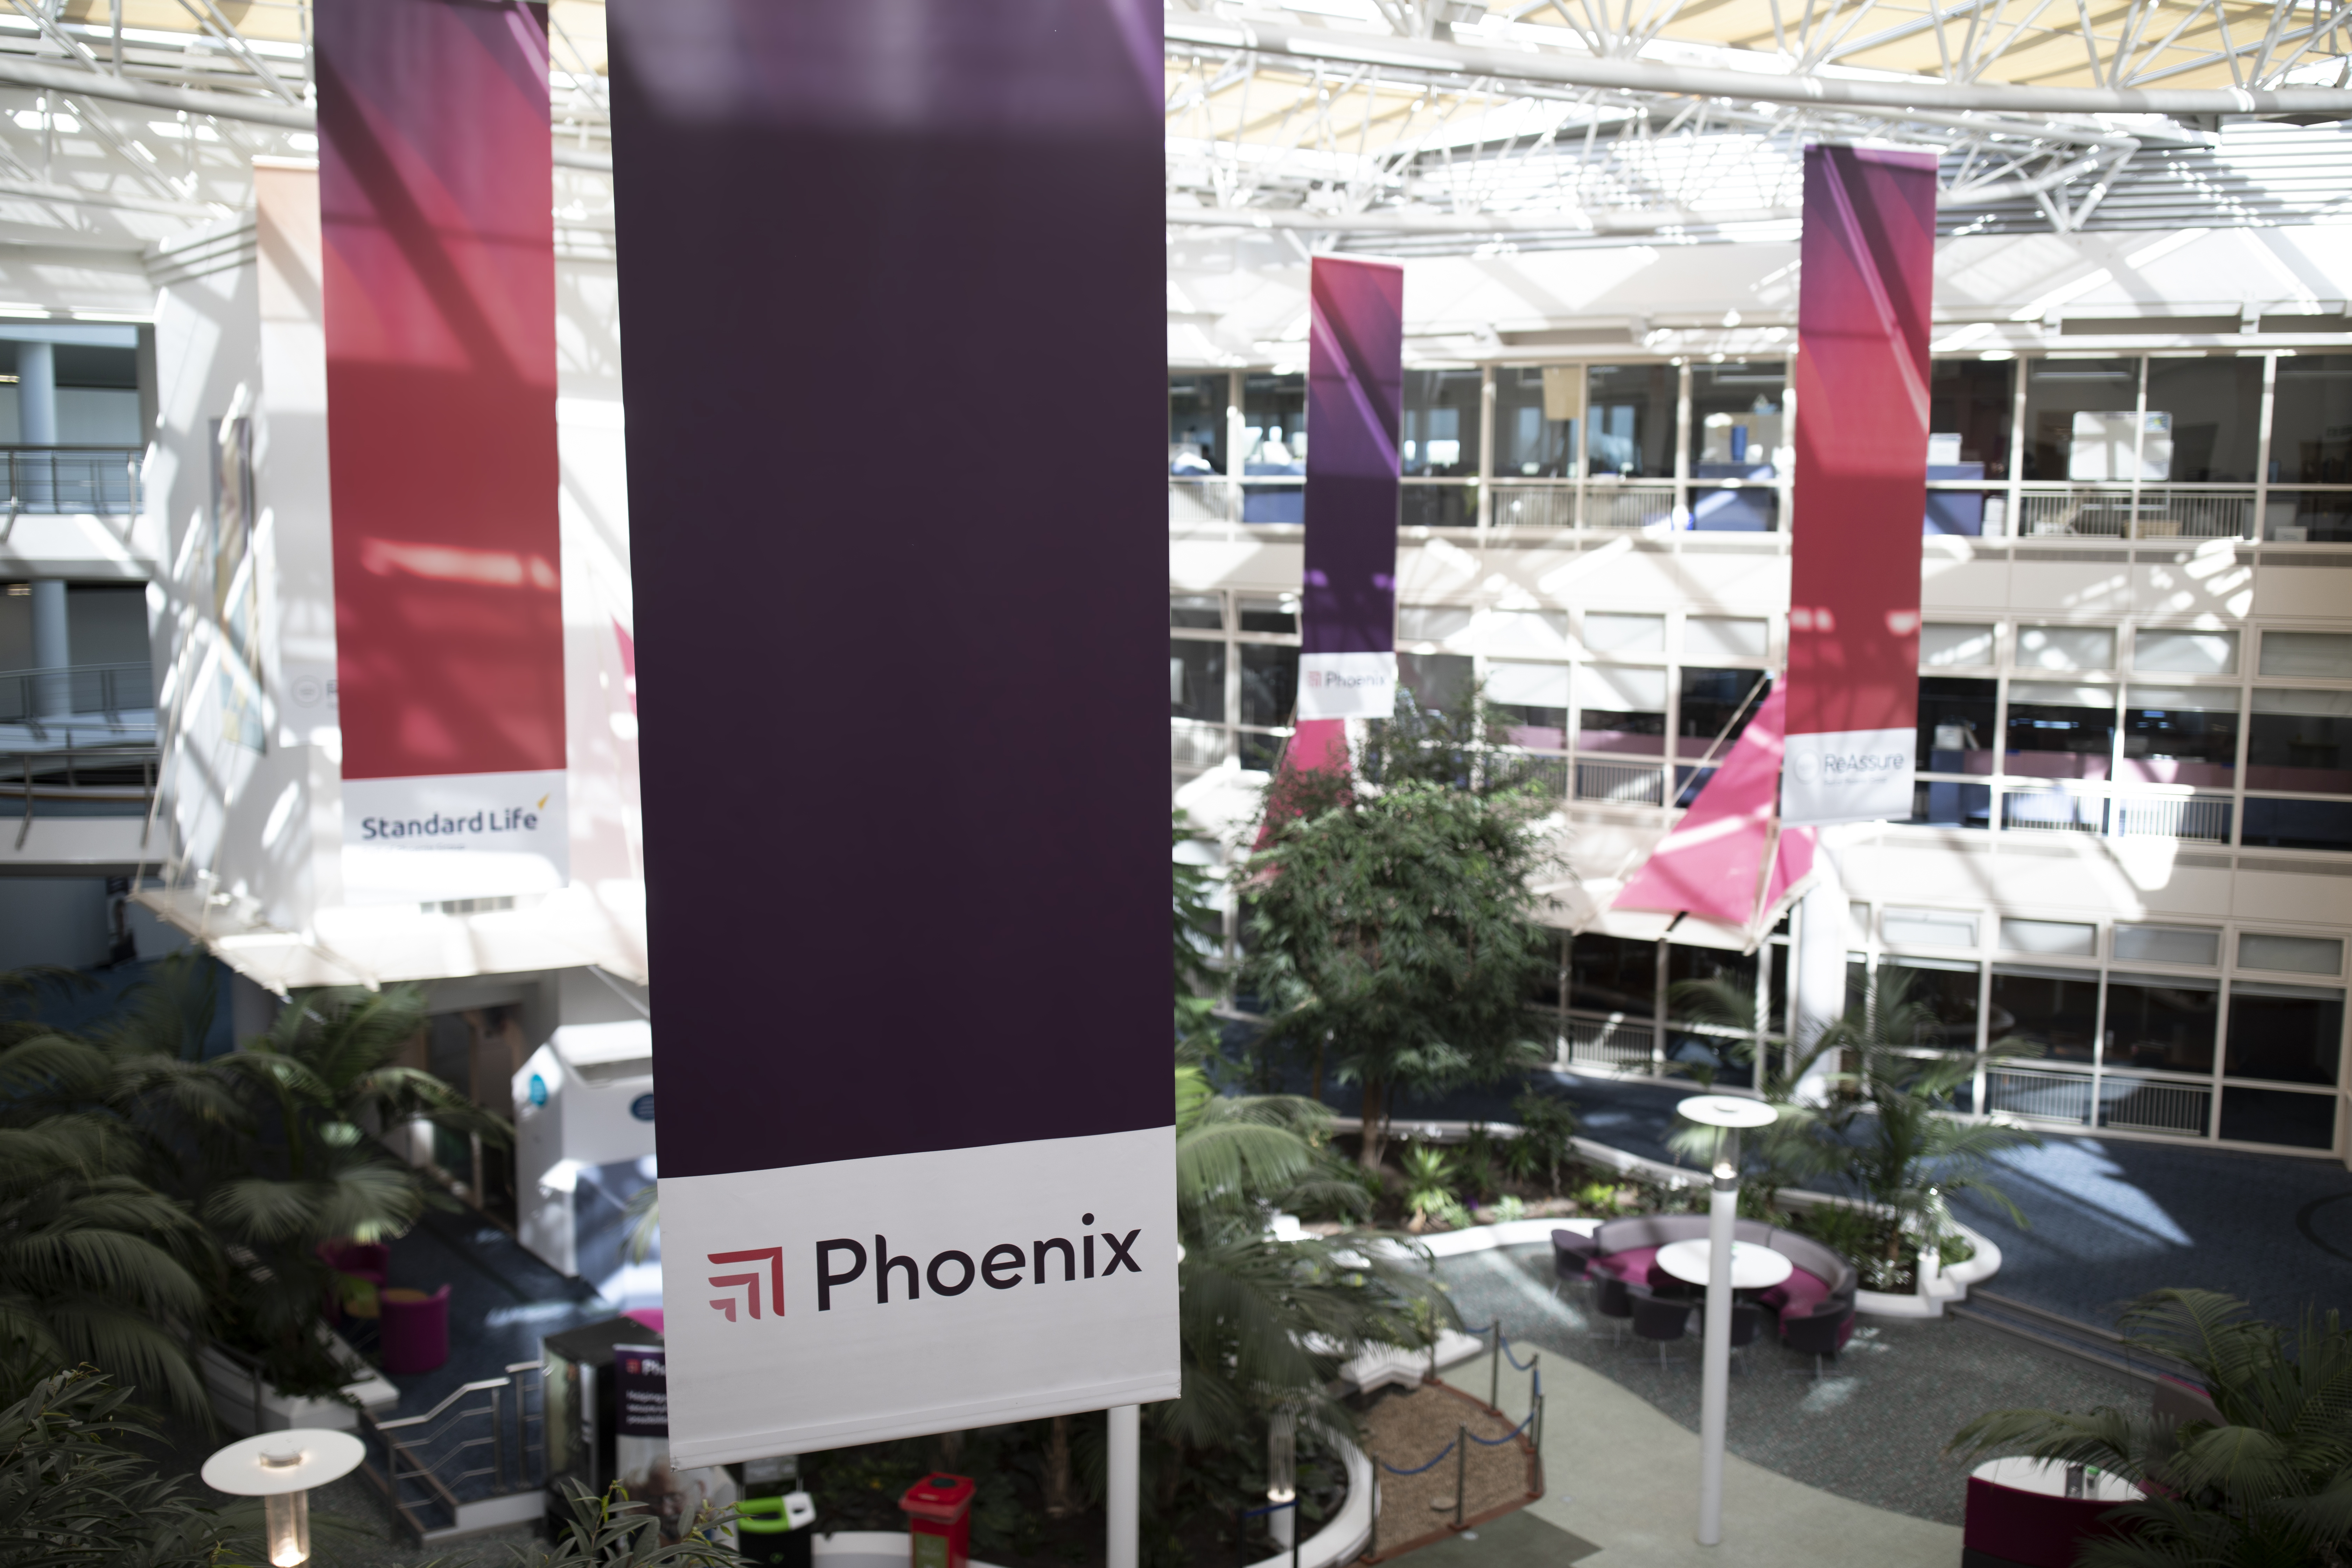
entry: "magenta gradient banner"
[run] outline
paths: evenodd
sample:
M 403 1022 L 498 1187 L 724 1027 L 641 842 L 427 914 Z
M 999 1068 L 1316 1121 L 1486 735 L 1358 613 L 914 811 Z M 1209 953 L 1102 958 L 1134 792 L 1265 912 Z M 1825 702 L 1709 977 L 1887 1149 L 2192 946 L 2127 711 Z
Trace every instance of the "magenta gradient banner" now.
M 1397 680 L 1394 644 L 1396 546 L 1400 510 L 1399 431 L 1402 393 L 1402 268 L 1396 264 L 1318 257 L 1312 261 L 1302 641 L 1297 716 L 1302 722 L 1389 717 Z
M 1903 818 L 1910 814 L 1916 725 L 1922 518 L 1924 514 L 1937 164 L 1932 155 L 1819 144 L 1805 152 L 1793 496 L 1794 528 L 1782 821 L 1792 826 Z

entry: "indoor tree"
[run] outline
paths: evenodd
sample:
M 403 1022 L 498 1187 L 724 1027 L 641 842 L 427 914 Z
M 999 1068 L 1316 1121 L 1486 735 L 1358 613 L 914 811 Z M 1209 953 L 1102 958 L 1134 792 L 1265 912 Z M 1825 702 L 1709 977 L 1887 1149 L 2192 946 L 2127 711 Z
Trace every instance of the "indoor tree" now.
M 1542 854 L 1530 823 L 1540 805 L 1531 791 L 1486 795 L 1412 777 L 1381 787 L 1347 790 L 1320 811 L 1280 821 L 1245 868 L 1250 939 L 1242 984 L 1266 1009 L 1265 1044 L 1309 1062 L 1318 1089 L 1327 1066 L 1363 1089 L 1361 1163 L 1377 1171 L 1396 1097 L 1437 1092 L 1460 1081 L 1495 1079 L 1538 1057 L 1525 1005 L 1553 963 L 1550 938 L 1535 924 L 1528 879 Z
M 2219 1293 L 2179 1289 L 2156 1291 L 2134 1303 L 2119 1321 L 2129 1346 L 2184 1364 L 2196 1374 L 2221 1420 L 2179 1420 L 2135 1408 L 2097 1407 L 2085 1414 L 2021 1408 L 1991 1412 L 1957 1434 L 1950 1449 L 1969 1461 L 2011 1454 L 2059 1464 L 2094 1466 L 2139 1488 L 2145 1496 L 2105 1515 L 2113 1533 L 2087 1542 L 2076 1560 L 2082 1568 L 2269 1568 L 2305 1564 L 2337 1568 L 2352 1559 L 2352 1338 L 2332 1309 L 2323 1319 L 2307 1311 L 2291 1344 L 2278 1327 L 2252 1317 L 2247 1302 Z

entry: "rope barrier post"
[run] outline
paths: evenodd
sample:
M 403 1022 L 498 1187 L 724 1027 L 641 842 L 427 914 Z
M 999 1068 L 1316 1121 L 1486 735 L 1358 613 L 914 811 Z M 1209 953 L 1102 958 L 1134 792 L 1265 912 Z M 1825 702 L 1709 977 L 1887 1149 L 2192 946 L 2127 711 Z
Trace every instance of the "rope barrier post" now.
M 1490 1362 L 1490 1387 L 1489 1406 L 1498 1409 L 1499 1373 L 1503 1352 L 1503 1339 L 1498 1317 L 1493 1321 L 1490 1331 L 1494 1342 Z
M 1299 1568 L 1300 1562 L 1301 1543 L 1303 1540 L 1303 1522 L 1297 1500 L 1294 1500 L 1290 1505 L 1292 1511 L 1291 1568 Z
M 1538 1391 L 1535 1404 L 1535 1423 L 1533 1430 L 1533 1448 L 1538 1460 L 1542 1458 L 1544 1397 Z
M 1374 1455 L 1375 1463 L 1372 1468 L 1370 1493 L 1371 1514 L 1365 1555 L 1369 1559 L 1377 1559 L 1379 1552 L 1379 1523 L 1381 1503 L 1381 1480 L 1379 1473 L 1380 1464 Z
M 1463 1527 L 1465 1500 L 1466 1486 L 1467 1424 L 1459 1426 L 1457 1434 L 1457 1464 L 1456 1500 L 1454 1509 L 1454 1527 L 1458 1530 Z

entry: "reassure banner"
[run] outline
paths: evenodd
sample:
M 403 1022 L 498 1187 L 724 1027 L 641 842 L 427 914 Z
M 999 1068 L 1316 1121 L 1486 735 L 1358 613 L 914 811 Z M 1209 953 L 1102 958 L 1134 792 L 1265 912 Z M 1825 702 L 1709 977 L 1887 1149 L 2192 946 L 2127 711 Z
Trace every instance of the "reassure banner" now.
M 1397 532 L 1400 503 L 1399 420 L 1401 407 L 1403 269 L 1395 264 L 1317 257 L 1311 268 L 1304 579 L 1297 716 L 1301 722 L 1390 716 L 1398 672 L 1393 643 Z
M 1165 341 L 1160 19 L 1154 0 L 904 0 L 892 5 L 778 4 L 772 0 L 613 0 L 609 18 L 632 532 L 638 538 L 634 630 L 646 691 L 641 742 L 651 957 L 664 996 L 656 1039 L 670 1438 L 678 1463 L 698 1466 L 1171 1397 L 1179 1392 L 1165 724 L 1151 696 L 1164 680 Z M 1064 745 L 1040 721 L 1046 711 L 1083 717 L 1083 737 Z M 1036 352 L 1040 327 L 1085 348 L 1078 357 Z
M 343 805 L 344 896 L 352 902 L 429 901 L 551 890 L 568 879 L 558 500 L 551 133 L 547 41 L 531 6 L 519 0 L 371 0 L 320 6 L 316 14 L 325 332 Z
M 1794 529 L 1782 822 L 1792 826 L 1906 817 L 1910 815 L 1916 724 L 1921 550 L 1929 405 L 1927 350 L 1933 278 L 1937 162 L 1927 154 L 1817 144 L 1805 151 L 1793 496 Z

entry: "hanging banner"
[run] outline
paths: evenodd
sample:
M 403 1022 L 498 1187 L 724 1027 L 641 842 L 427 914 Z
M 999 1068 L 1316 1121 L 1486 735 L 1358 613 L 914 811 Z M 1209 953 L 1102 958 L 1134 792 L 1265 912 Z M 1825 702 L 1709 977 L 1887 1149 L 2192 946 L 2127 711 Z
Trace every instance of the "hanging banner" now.
M 1302 725 L 1318 721 L 1390 717 L 1398 676 L 1394 645 L 1396 546 L 1400 512 L 1399 425 L 1401 409 L 1403 270 L 1396 264 L 1316 257 L 1311 268 L 1304 579 L 1297 716 Z
M 730 1472 L 719 1466 L 683 1469 L 675 1464 L 668 1442 L 667 1348 L 659 1345 L 618 1344 L 614 1345 L 614 1478 L 629 1500 L 642 1505 L 656 1524 L 659 1545 L 671 1547 L 691 1540 L 732 1542 L 733 1529 L 716 1519 L 738 1503 L 737 1489 Z
M 1908 818 L 1912 807 L 1921 559 L 1928 414 L 1928 341 L 1934 264 L 1936 159 L 1930 154 L 1817 144 L 1805 150 L 1793 495 L 1794 526 L 1782 820 L 1790 825 Z
M 547 41 L 532 6 L 519 0 L 373 0 L 319 7 L 316 20 L 323 278 L 346 900 L 433 901 L 552 890 L 569 878 L 558 499 L 551 153 Z
M 680 1465 L 708 1465 L 1174 1397 L 1179 1389 L 1165 720 L 1144 695 L 1164 681 L 1165 497 L 1163 68 L 1157 0 L 908 0 L 884 7 L 734 0 L 614 0 L 608 7 L 631 529 L 663 544 L 636 557 L 633 633 L 646 692 L 640 729 L 651 961 L 665 995 L 656 1048 L 671 1452 Z M 1087 730 L 1043 767 L 1036 705 L 1045 694 Z M 790 886 L 759 890 L 745 832 L 782 834 Z M 1052 1016 L 1001 1005 L 1006 977 L 1053 968 Z M 1087 345 L 1080 395 L 1068 360 L 1034 352 L 1041 321 Z M 777 1009 L 746 1005 L 750 956 Z M 778 439 L 804 456 L 779 489 Z M 1024 412 L 1052 408 L 1050 429 L 1023 434 Z

